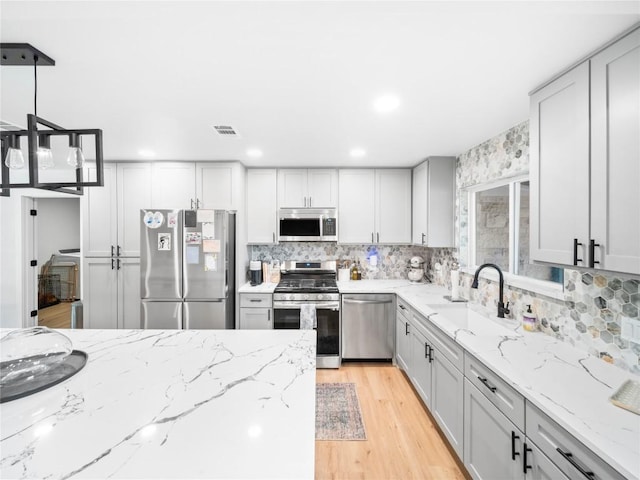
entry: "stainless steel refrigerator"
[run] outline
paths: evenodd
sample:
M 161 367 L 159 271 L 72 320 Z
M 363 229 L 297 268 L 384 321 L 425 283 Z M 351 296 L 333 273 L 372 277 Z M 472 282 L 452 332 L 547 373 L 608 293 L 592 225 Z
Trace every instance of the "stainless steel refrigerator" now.
M 141 229 L 141 327 L 147 329 L 233 329 L 235 324 L 235 213 L 219 210 L 166 210 L 141 209 L 140 213 Z

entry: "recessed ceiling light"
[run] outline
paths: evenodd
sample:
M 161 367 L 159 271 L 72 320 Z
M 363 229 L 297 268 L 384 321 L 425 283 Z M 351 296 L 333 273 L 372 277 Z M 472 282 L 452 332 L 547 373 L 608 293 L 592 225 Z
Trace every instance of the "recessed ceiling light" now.
M 352 148 L 349 153 L 351 157 L 356 158 L 361 158 L 365 156 L 366 155 L 366 151 L 364 149 L 360 148 Z
M 397 109 L 400 104 L 400 100 L 397 96 L 393 95 L 384 95 L 377 98 L 374 102 L 374 109 L 381 113 L 386 113 Z
M 156 156 L 156 154 L 154 151 L 146 149 L 142 149 L 138 151 L 138 153 L 139 155 L 146 158 L 151 158 Z
M 261 150 L 254 148 L 250 149 L 248 149 L 246 153 L 247 155 L 248 156 L 254 158 L 259 158 L 263 156 L 263 152 Z

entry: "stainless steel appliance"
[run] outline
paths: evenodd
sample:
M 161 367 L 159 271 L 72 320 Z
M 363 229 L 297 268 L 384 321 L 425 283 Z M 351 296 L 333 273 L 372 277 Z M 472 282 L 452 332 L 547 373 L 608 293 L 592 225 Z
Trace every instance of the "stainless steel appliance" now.
M 392 360 L 394 353 L 395 334 L 394 323 L 395 312 L 394 295 L 384 294 L 348 294 L 342 296 L 342 358 L 349 359 Z
M 279 211 L 279 241 L 337 241 L 337 210 L 334 208 L 281 208 Z
M 140 211 L 141 227 L 141 327 L 147 329 L 233 329 L 235 324 L 235 214 L 220 210 L 144 210 Z
M 283 264 L 281 271 L 281 279 L 274 291 L 273 299 L 274 329 L 300 329 L 301 308 L 305 305 L 314 305 L 317 322 L 317 368 L 339 368 L 341 362 L 340 353 L 340 298 L 336 281 L 336 262 L 304 262 L 288 261 Z

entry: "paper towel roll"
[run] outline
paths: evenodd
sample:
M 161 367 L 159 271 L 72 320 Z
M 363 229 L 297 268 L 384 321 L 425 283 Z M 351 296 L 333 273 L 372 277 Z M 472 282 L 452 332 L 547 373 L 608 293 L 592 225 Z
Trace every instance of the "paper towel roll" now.
M 452 299 L 458 299 L 459 297 L 459 271 L 457 270 L 453 270 L 450 272 L 451 284 L 451 295 Z

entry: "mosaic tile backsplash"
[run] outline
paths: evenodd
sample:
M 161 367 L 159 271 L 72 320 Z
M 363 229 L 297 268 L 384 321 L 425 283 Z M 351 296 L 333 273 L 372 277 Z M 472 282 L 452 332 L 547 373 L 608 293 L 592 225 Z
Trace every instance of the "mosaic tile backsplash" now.
M 431 253 L 430 249 L 420 246 L 392 245 L 342 245 L 326 242 L 290 242 L 276 245 L 257 245 L 249 246 L 249 257 L 253 260 L 271 261 L 276 260 L 282 261 L 289 260 L 359 260 L 362 268 L 363 279 L 407 279 L 409 260 L 414 256 L 421 256 L 425 261 L 425 265 L 429 265 Z M 371 267 L 368 260 L 373 255 L 377 255 L 377 267 Z
M 529 303 L 537 315 L 542 332 L 570 344 L 604 360 L 640 375 L 640 344 L 623 339 L 621 333 L 623 319 L 640 322 L 640 277 L 625 276 L 595 271 L 582 271 L 564 268 L 564 293 L 562 301 L 526 290 L 505 286 L 505 300 L 510 302 L 511 317 L 519 319 Z M 457 162 L 456 177 L 457 189 L 477 185 L 528 173 L 529 169 L 529 122 L 524 122 L 460 155 Z M 466 262 L 465 250 L 468 240 L 466 235 L 468 214 L 464 196 L 459 195 L 456 224 L 460 249 L 436 251 L 431 257 L 432 267 L 440 266 L 440 272 L 431 272 L 436 282 L 450 287 L 448 281 L 451 264 L 458 259 L 463 266 Z M 478 290 L 471 290 L 472 275 L 462 273 L 460 277 L 461 295 L 473 302 L 497 310 L 498 286 L 496 282 L 481 281 Z

